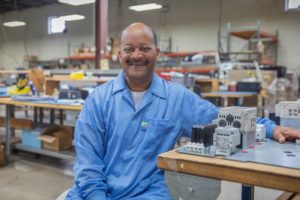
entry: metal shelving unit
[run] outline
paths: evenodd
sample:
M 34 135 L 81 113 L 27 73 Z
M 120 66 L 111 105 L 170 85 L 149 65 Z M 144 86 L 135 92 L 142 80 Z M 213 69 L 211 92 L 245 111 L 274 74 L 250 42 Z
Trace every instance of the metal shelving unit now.
M 15 145 L 15 149 L 25 151 L 42 155 L 44 155 L 57 158 L 67 160 L 71 160 L 72 162 L 75 158 L 75 153 L 74 149 L 62 151 L 55 152 L 57 151 L 51 151 L 44 149 L 39 149 L 28 146 L 19 143 Z
M 261 22 L 259 19 L 254 26 L 240 26 L 234 27 L 231 23 L 227 23 L 225 36 L 219 35 L 218 50 L 222 58 L 242 62 L 252 62 L 255 60 L 261 64 L 277 64 L 277 57 L 278 35 L 278 30 L 274 35 L 261 30 Z M 245 45 L 239 50 L 234 50 L 232 43 L 232 37 L 239 38 L 247 41 Z M 223 48 L 221 39 L 225 39 L 226 44 L 226 48 Z M 266 58 L 269 58 L 268 62 Z

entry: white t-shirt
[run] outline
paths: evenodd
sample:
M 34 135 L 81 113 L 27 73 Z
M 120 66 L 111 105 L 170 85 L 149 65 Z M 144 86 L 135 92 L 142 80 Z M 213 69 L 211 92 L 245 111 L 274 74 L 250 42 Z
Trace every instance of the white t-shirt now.
M 147 90 L 141 92 L 137 92 L 131 91 L 131 92 L 135 106 L 136 110 L 138 107 L 138 106 L 140 103 L 143 97 Z

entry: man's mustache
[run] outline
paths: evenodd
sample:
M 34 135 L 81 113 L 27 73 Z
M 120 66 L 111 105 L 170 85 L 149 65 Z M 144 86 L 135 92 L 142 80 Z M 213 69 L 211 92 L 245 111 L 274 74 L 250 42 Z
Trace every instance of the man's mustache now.
M 147 60 L 141 61 L 128 60 L 127 63 L 128 65 L 143 66 L 148 64 L 149 62 Z

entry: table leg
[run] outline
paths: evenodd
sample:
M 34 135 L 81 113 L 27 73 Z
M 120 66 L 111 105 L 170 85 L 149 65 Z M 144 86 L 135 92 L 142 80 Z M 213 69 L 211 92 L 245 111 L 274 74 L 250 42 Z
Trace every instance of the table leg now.
M 6 121 L 5 119 L 6 125 L 5 123 L 6 128 L 5 143 L 5 163 L 7 164 L 9 163 L 10 151 L 10 147 L 11 131 L 11 111 L 12 111 L 14 106 L 12 105 L 6 105 Z
M 38 108 L 36 107 L 34 107 L 34 122 L 37 122 L 38 114 Z
M 242 200 L 254 200 L 254 187 L 255 186 L 251 185 L 242 184 Z
M 50 124 L 55 124 L 55 109 L 50 109 Z
M 11 106 L 10 111 L 10 119 L 15 118 L 15 106 Z M 15 129 L 12 129 L 11 127 L 11 137 L 15 137 Z
M 243 97 L 239 97 L 238 99 L 237 106 L 242 106 L 244 101 L 244 98 Z
M 224 97 L 224 107 L 227 107 L 228 105 L 228 98 L 226 97 Z
M 63 119 L 64 121 L 63 116 L 63 110 L 61 109 L 59 110 L 60 114 L 60 124 L 63 125 Z
M 42 123 L 43 123 L 43 108 L 39 108 L 39 122 Z

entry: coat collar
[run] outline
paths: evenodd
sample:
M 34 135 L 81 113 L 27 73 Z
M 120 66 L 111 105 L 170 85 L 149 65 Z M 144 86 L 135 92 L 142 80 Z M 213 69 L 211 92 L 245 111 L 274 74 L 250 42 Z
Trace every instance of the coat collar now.
M 148 90 L 152 92 L 154 94 L 162 98 L 166 98 L 166 93 L 165 88 L 166 88 L 165 84 L 166 84 L 155 72 L 154 74 L 151 83 L 151 84 Z M 126 82 L 124 72 L 120 72 L 115 80 L 114 79 L 113 94 L 126 89 L 130 90 L 129 89 Z

